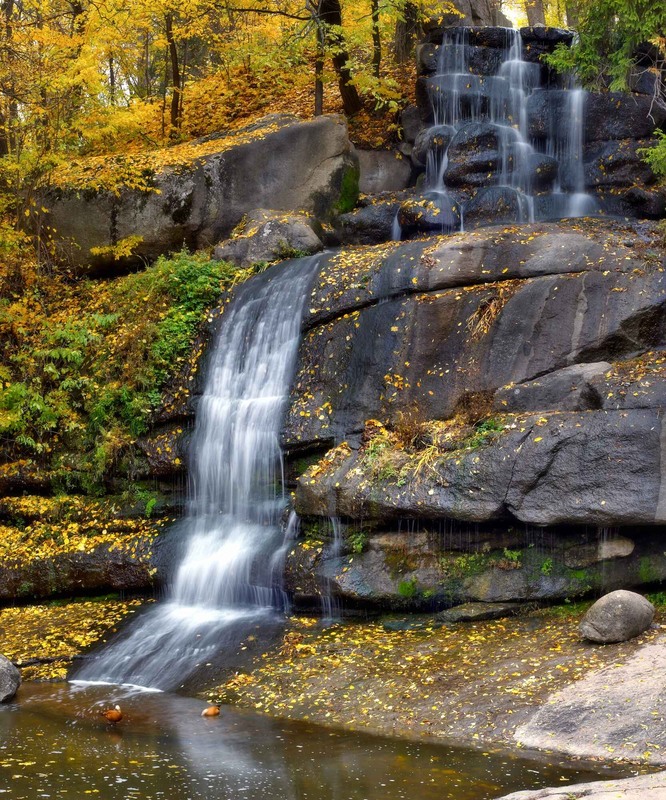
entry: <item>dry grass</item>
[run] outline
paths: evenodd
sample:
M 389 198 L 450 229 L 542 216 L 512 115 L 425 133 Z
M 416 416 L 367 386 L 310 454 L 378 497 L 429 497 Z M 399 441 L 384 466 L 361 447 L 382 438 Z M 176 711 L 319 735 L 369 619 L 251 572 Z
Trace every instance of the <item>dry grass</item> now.
M 467 330 L 470 332 L 472 339 L 478 340 L 486 336 L 493 326 L 500 314 L 509 297 L 509 293 L 505 287 L 500 287 L 495 290 L 495 294 L 491 297 L 482 299 L 477 308 L 470 316 L 467 321 Z

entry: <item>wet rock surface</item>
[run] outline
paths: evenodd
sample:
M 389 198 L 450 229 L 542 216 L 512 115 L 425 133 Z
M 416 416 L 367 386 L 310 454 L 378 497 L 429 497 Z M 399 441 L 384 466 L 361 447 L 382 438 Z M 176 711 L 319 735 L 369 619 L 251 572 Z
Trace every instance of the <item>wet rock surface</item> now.
M 298 544 L 290 557 L 288 585 L 299 601 L 309 602 L 325 588 L 352 604 L 401 609 L 475 601 L 547 600 L 649 583 L 666 577 L 666 562 L 651 532 L 666 524 L 663 469 L 663 410 L 666 391 L 665 327 L 666 291 L 658 247 L 646 228 L 587 222 L 484 229 L 433 240 L 397 243 L 326 257 L 307 305 L 304 336 L 283 438 L 288 449 L 310 451 L 344 441 L 302 474 L 296 485 L 296 510 L 307 520 L 340 517 L 355 546 L 336 554 L 324 539 L 304 561 Z M 469 537 L 472 524 L 490 526 L 485 539 L 474 536 L 468 550 L 444 534 L 451 520 Z M 532 539 L 533 549 L 508 534 L 516 522 L 546 530 Z M 415 521 L 411 535 L 400 529 L 402 519 Z M 305 563 L 321 583 L 306 583 Z
M 579 800 L 579 798 L 589 798 L 589 800 L 661 800 L 666 794 L 666 771 L 652 775 L 644 775 L 632 778 L 602 781 L 551 788 L 547 788 L 534 791 L 520 791 L 505 795 L 498 800 Z
M 466 205 L 464 209 L 465 224 L 490 224 L 507 219 L 519 223 L 531 218 L 544 219 L 606 214 L 659 220 L 666 212 L 666 194 L 639 152 L 656 144 L 655 131 L 666 125 L 666 107 L 657 102 L 643 74 L 634 77 L 634 93 L 572 91 L 541 59 L 559 45 L 570 45 L 574 32 L 545 27 L 522 28 L 518 35 L 522 60 L 520 90 L 525 92 L 523 111 L 514 109 L 516 86 L 511 87 L 511 72 L 506 59 L 515 58 L 513 34 L 505 28 L 441 26 L 426 28 L 426 41 L 418 48 L 416 97 L 423 125 L 411 157 L 415 168 L 422 170 L 430 159 L 438 162 L 440 175 L 425 173 L 431 189 L 442 180 L 447 189 L 464 189 Z M 494 217 L 487 197 L 480 196 L 488 186 L 510 186 L 533 198 L 530 208 L 515 199 Z M 438 153 L 439 144 L 429 146 L 444 121 L 458 129 L 444 159 Z M 480 214 L 474 210 L 475 193 L 479 204 L 489 206 Z M 511 138 L 522 138 L 521 151 L 510 145 Z M 531 141 L 537 150 L 529 157 L 523 154 Z M 584 203 L 572 200 L 573 195 L 581 197 L 590 195 Z

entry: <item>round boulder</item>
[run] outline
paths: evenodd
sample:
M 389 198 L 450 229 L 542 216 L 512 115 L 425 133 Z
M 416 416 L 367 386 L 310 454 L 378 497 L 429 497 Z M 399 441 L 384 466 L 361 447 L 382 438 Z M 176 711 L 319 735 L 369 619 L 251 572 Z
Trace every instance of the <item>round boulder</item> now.
M 21 682 L 21 678 L 19 670 L 4 655 L 0 655 L 0 702 L 5 702 L 13 698 Z
M 652 622 L 655 610 L 653 605 L 643 596 L 627 590 L 617 590 L 605 595 L 592 605 L 580 623 L 580 632 L 583 638 L 598 643 L 612 643 L 626 641 L 637 636 L 649 628 Z

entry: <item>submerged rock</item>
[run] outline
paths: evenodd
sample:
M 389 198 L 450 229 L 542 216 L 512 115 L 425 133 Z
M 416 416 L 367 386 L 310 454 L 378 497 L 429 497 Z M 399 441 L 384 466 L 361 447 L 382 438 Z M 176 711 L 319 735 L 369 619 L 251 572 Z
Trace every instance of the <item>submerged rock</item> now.
M 578 800 L 583 798 L 591 800 L 662 800 L 666 795 L 666 771 L 660 773 L 629 778 L 604 780 L 590 783 L 586 783 L 533 790 L 518 791 L 503 796 L 498 800 Z
M 623 590 L 617 590 L 606 595 L 598 600 L 588 611 L 580 624 L 580 632 L 584 638 L 597 643 L 610 643 L 626 641 L 637 636 L 649 628 L 652 622 L 655 611 L 654 606 L 644 597 L 636 593 Z
M 492 620 L 499 619 L 517 614 L 523 606 L 519 603 L 479 603 L 466 603 L 440 612 L 435 616 L 436 621 L 446 623 L 469 622 Z

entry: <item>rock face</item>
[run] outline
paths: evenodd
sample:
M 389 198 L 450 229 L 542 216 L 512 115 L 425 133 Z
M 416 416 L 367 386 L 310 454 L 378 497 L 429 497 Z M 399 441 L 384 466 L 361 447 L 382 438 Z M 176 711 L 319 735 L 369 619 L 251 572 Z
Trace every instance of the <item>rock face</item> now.
M 587 612 L 580 625 L 580 632 L 583 637 L 593 642 L 605 644 L 625 641 L 639 635 L 650 627 L 653 619 L 655 610 L 653 605 L 641 595 L 623 590 L 617 590 L 606 595 L 598 600 Z
M 129 549 L 111 551 L 106 547 L 99 547 L 88 553 L 80 552 L 58 555 L 48 560 L 36 560 L 22 566 L 0 565 L 0 600 L 7 602 L 22 598 L 42 598 L 67 594 L 84 594 L 89 592 L 122 591 L 138 592 L 151 589 L 155 583 L 155 572 L 151 560 L 151 542 L 141 539 L 133 541 L 133 553 Z
M 186 246 L 202 248 L 214 244 L 230 233 L 247 211 L 261 207 L 283 211 L 300 209 L 328 219 L 336 210 L 347 211 L 353 207 L 358 193 L 358 160 L 349 141 L 344 120 L 333 115 L 302 122 L 292 117 L 273 116 L 245 129 L 183 149 L 182 163 L 150 173 L 146 192 L 122 187 L 116 192 L 64 186 L 45 193 L 41 202 L 50 210 L 45 222 L 58 230 L 60 258 L 80 268 L 107 266 L 114 263 L 114 255 L 104 252 L 92 257 L 91 248 L 110 248 L 129 237 L 140 237 L 133 251 L 136 259 L 153 259 L 161 254 Z
M 19 688 L 21 681 L 20 671 L 3 655 L 0 655 L 0 703 L 5 702 L 13 698 Z
M 494 228 L 423 241 L 393 243 L 325 256 L 306 307 L 305 330 L 282 442 L 289 451 L 319 454 L 296 483 L 296 509 L 304 519 L 305 543 L 295 545 L 289 558 L 288 584 L 298 597 L 312 600 L 325 589 L 353 604 L 409 608 L 474 601 L 490 602 L 559 599 L 655 582 L 666 578 L 666 558 L 654 532 L 666 524 L 664 409 L 666 397 L 666 364 L 659 350 L 666 342 L 666 288 L 661 257 L 647 229 L 588 221 L 586 225 L 563 223 Z M 336 551 L 318 533 L 318 519 L 339 518 L 344 546 Z
M 529 720 L 516 730 L 515 738 L 522 746 L 555 751 L 576 757 L 595 758 L 610 758 L 635 762 L 649 760 L 650 764 L 665 766 L 666 756 L 662 751 L 665 737 L 659 721 L 666 687 L 664 678 L 666 663 L 666 647 L 661 635 L 654 640 L 642 645 L 629 659 L 621 658 L 622 663 L 591 672 L 550 696 Z
M 410 161 L 399 152 L 381 151 L 357 150 L 360 171 L 359 184 L 359 191 L 364 194 L 378 194 L 384 192 L 394 192 L 402 190 L 408 185 L 411 177 L 412 169 Z

